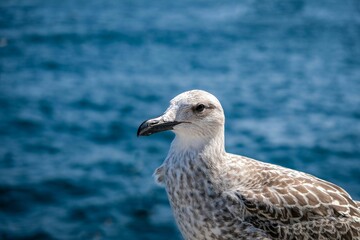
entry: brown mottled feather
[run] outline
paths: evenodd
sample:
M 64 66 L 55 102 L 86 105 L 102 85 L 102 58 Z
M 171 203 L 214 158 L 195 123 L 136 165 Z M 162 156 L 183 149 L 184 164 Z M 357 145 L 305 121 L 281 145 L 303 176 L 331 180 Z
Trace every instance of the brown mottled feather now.
M 329 182 L 322 180 L 311 175 L 274 165 L 263 163 L 243 157 L 232 155 L 232 161 L 243 162 L 240 166 L 245 165 L 250 166 L 247 170 L 246 175 L 252 176 L 252 182 L 239 184 L 240 187 L 229 192 L 238 199 L 239 204 L 243 204 L 247 211 L 246 221 L 251 223 L 256 227 L 264 230 L 274 238 L 299 239 L 298 236 L 310 233 L 311 239 L 354 239 L 359 237 L 360 223 L 360 219 L 359 202 L 353 201 L 347 192 L 341 188 Z M 240 169 L 237 171 L 242 174 Z

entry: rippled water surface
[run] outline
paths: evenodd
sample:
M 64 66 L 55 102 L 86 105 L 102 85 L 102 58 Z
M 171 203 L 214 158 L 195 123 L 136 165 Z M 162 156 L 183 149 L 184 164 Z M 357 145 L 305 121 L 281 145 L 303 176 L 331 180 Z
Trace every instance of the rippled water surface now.
M 144 120 L 161 114 L 167 107 L 169 100 L 182 91 L 198 88 L 212 92 L 221 100 L 226 113 L 226 145 L 228 151 L 307 172 L 336 183 L 347 190 L 355 198 L 360 199 L 360 6 L 358 0 L 336 1 L 293 0 L 289 1 L 150 1 L 134 0 L 130 1 L 16 0 L 1 0 L 0 6 L 0 239 L 181 239 L 172 217 L 165 191 L 154 184 L 151 176 L 153 171 L 165 159 L 173 134 L 163 133 L 146 138 L 136 138 L 137 127 Z

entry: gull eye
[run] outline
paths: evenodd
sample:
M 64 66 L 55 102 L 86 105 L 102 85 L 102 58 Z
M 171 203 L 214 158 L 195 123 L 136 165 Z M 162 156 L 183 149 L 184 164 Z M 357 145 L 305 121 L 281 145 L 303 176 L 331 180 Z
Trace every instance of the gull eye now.
M 206 108 L 204 104 L 200 104 L 195 107 L 195 111 L 199 113 L 203 112 L 205 108 Z

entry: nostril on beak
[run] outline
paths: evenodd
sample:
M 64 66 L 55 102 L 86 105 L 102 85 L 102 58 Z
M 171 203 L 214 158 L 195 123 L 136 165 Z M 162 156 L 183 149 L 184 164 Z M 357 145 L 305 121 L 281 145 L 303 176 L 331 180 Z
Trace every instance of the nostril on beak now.
M 148 122 L 149 126 L 152 126 L 159 123 L 161 121 L 154 119 Z

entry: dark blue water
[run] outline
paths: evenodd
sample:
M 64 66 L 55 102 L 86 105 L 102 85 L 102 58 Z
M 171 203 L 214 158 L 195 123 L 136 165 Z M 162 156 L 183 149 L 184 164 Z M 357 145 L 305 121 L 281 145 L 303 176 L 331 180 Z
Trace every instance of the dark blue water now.
M 360 199 L 360 6 L 359 0 L 333 1 L 294 0 L 290 1 L 168 1 L 52 0 L 48 1 L 22 0 L 1 0 L 0 5 L 0 229 L 0 239 L 181 239 L 174 223 L 165 192 L 154 184 L 151 176 L 153 171 L 164 160 L 173 135 L 167 132 L 146 138 L 136 138 L 136 129 L 143 120 L 160 115 L 167 107 L 168 101 L 180 92 L 196 88 L 210 91 L 220 99 L 226 112 L 226 145 L 228 151 L 307 172 L 337 184 L 344 188 L 355 198 Z

